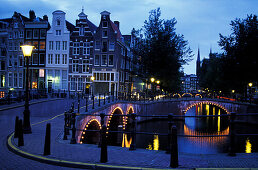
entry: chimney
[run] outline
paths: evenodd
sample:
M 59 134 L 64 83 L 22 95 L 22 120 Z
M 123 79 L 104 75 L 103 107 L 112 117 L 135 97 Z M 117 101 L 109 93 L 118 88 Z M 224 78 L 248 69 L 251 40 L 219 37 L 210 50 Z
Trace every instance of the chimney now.
M 120 25 L 119 21 L 114 21 L 114 23 L 117 27 L 119 30 L 119 23 Z
M 43 16 L 43 20 L 48 21 L 48 17 L 49 16 L 45 15 Z
M 32 10 L 29 11 L 29 16 L 30 20 L 34 20 L 36 17 L 35 12 Z

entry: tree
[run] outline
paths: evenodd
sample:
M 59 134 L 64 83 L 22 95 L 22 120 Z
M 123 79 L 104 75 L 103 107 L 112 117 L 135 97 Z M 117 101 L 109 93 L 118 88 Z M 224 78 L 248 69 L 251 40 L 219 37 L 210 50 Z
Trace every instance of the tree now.
M 258 39 L 258 23 L 256 15 L 248 15 L 246 19 L 236 19 L 233 21 L 231 21 L 232 30 L 233 32 L 228 36 L 224 36 L 220 34 L 220 39 L 219 44 L 224 51 L 224 55 L 226 56 L 224 63 L 225 67 L 224 68 L 224 73 L 225 79 L 230 86 L 228 90 L 234 89 L 242 93 L 246 92 L 246 87 L 249 82 L 258 82 L 258 73 L 257 64 L 258 59 L 257 55 Z
M 188 41 L 184 40 L 184 36 L 176 33 L 175 30 L 176 20 L 175 18 L 167 20 L 160 19 L 161 14 L 160 7 L 155 10 L 150 11 L 149 19 L 144 22 L 143 28 L 137 31 L 133 29 L 132 33 L 136 38 L 136 42 L 133 49 L 134 55 L 139 56 L 139 61 L 141 62 L 141 66 L 139 75 L 144 79 L 149 79 L 150 77 L 154 77 L 160 80 L 163 88 L 168 91 L 174 92 L 180 90 L 180 74 L 181 76 L 180 68 L 192 59 L 192 52 L 188 45 Z

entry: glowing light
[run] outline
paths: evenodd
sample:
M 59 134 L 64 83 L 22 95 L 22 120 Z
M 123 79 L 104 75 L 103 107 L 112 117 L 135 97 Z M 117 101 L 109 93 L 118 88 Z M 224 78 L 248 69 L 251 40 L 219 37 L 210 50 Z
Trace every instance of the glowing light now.
M 249 138 L 247 138 L 246 142 L 246 146 L 245 153 L 251 153 L 252 145 L 250 142 Z
M 32 52 L 32 51 L 34 47 L 35 46 L 26 45 L 22 45 L 24 46 L 21 46 L 23 53 L 24 57 L 27 57 L 25 56 L 30 57 Z
M 161 82 L 158 80 L 155 82 L 158 84 Z
M 159 139 L 158 135 L 154 135 L 153 146 L 153 150 L 159 150 Z
M 152 150 L 152 145 L 150 143 L 146 149 L 151 150 Z
M 220 132 L 220 116 L 218 118 L 218 132 Z M 218 115 L 220 115 L 220 109 L 218 111 Z
M 254 84 L 250 82 L 248 85 L 250 86 L 248 87 L 252 87 L 253 85 Z
M 152 83 L 155 81 L 155 78 L 152 78 L 150 79 Z
M 206 104 L 206 112 L 208 116 L 209 114 L 209 106 L 210 105 Z
M 92 81 L 96 80 L 95 79 L 94 75 L 93 77 L 92 75 L 90 79 L 92 80 L 90 81 Z
M 232 90 L 232 93 L 235 93 L 235 90 Z
M 128 142 L 127 136 L 128 138 L 127 134 L 123 134 L 123 138 L 122 147 L 124 147 L 129 148 L 132 142 L 132 136 Z

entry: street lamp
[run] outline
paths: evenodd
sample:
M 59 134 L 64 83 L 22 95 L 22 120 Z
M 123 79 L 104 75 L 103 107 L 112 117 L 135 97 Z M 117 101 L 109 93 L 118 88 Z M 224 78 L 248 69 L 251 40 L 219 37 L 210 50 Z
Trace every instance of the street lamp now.
M 160 84 L 160 81 L 158 80 L 155 82 L 158 84 Z
M 150 79 L 152 83 L 155 81 L 155 78 L 152 78 Z
M 251 105 L 252 95 L 252 89 L 253 83 L 251 81 L 249 84 L 248 82 L 249 90 L 250 99 L 250 103 Z
M 92 82 L 92 97 L 93 95 L 93 83 L 95 79 L 95 77 L 93 76 L 91 76 L 90 79 Z
M 249 82 L 251 83 L 248 84 L 250 88 L 253 86 L 253 83 Z
M 22 45 L 24 46 L 21 46 L 23 53 L 23 54 L 26 59 L 26 79 L 25 100 L 25 109 L 23 113 L 24 115 L 23 126 L 23 130 L 25 134 L 32 133 L 31 128 L 30 122 L 30 118 L 29 101 L 29 57 L 31 57 L 32 51 L 34 46 L 26 45 Z

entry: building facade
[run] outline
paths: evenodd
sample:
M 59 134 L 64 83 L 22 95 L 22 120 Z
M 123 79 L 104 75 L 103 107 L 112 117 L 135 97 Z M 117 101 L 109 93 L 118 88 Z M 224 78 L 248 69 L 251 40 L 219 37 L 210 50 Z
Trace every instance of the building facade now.
M 47 31 L 46 62 L 46 75 L 45 77 L 46 87 L 48 90 L 48 92 L 64 90 L 67 91 L 68 89 L 68 80 L 69 58 L 69 50 L 70 36 L 70 32 L 67 28 L 65 17 L 65 12 L 58 10 L 51 13 L 53 14 L 52 23 L 51 29 Z
M 93 35 L 97 28 L 92 22 L 87 19 L 87 15 L 82 11 L 79 15 L 78 14 L 79 18 L 76 22 L 75 28 L 70 37 L 70 44 L 69 67 L 69 72 L 68 76 L 69 82 L 68 86 L 71 93 L 80 92 L 87 93 L 85 94 L 90 94 L 91 92 L 90 88 L 92 83 L 90 79 L 92 75 L 93 53 L 93 49 L 94 39 Z
M 7 33 L 8 23 L 6 22 L 0 21 L 0 98 L 1 98 L 5 97 L 6 89 L 6 73 L 7 75 L 6 68 L 7 50 L 7 43 L 8 31 Z

